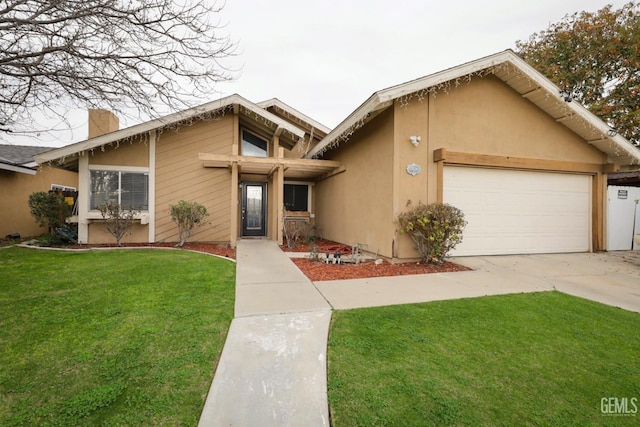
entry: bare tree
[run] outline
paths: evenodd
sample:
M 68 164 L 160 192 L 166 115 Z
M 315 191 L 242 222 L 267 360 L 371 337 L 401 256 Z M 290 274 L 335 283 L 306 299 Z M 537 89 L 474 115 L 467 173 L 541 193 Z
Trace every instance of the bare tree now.
M 0 0 L 0 134 L 33 130 L 33 114 L 37 111 L 64 118 L 64 105 L 73 105 L 83 108 L 108 108 L 119 112 L 133 108 L 139 114 L 154 117 L 156 108 L 174 110 L 193 106 L 199 96 L 208 95 L 216 82 L 228 80 L 231 74 L 219 61 L 233 54 L 234 45 L 227 35 L 221 35 L 222 28 L 216 18 L 222 9 L 212 0 Z

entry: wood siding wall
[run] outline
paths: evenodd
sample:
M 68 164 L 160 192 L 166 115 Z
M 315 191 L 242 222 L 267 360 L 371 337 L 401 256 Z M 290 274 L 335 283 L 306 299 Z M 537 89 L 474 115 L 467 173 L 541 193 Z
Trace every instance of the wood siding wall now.
M 229 242 L 231 233 L 230 225 L 231 175 L 228 169 L 204 168 L 198 157 L 198 153 L 231 154 L 234 130 L 232 117 L 225 117 L 219 120 L 199 122 L 191 126 L 181 128 L 177 131 L 168 130 L 159 135 L 156 145 L 156 241 L 178 242 L 178 231 L 169 214 L 169 206 L 181 200 L 200 203 L 209 210 L 208 224 L 197 229 L 190 241 Z

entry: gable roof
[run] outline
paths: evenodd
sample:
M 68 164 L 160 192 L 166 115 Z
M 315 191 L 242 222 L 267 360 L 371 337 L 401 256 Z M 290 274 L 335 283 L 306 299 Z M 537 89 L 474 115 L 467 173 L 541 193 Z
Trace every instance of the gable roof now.
M 291 145 L 295 145 L 298 140 L 304 138 L 305 132 L 297 127 L 269 112 L 257 105 L 236 94 L 189 109 L 185 110 L 123 129 L 46 152 L 35 156 L 35 160 L 38 164 L 56 161 L 61 164 L 68 158 L 73 158 L 79 153 L 92 150 L 115 142 L 124 140 L 156 130 L 178 125 L 182 122 L 186 122 L 201 117 L 206 117 L 218 113 L 223 114 L 227 110 L 234 110 L 252 119 L 259 117 L 263 125 L 280 134 L 280 138 Z
M 266 109 L 274 108 L 283 112 L 288 115 L 291 119 L 304 125 L 310 130 L 313 128 L 322 132 L 326 135 L 331 131 L 331 129 L 304 114 L 276 98 L 272 98 L 258 103 L 256 104 L 259 106 Z
M 34 156 L 41 153 L 52 149 L 52 147 L 31 146 L 15 145 L 0 144 L 0 170 L 6 170 L 34 175 L 36 174 L 36 170 L 33 168 L 38 165 L 34 160 Z
M 640 150 L 625 138 L 617 134 L 603 121 L 577 102 L 566 102 L 560 94 L 560 89 L 511 50 L 507 50 L 471 62 L 376 92 L 352 113 L 307 154 L 307 157 L 316 157 L 345 141 L 358 129 L 378 114 L 393 105 L 395 99 L 408 99 L 413 96 L 423 97 L 434 91 L 450 89 L 477 76 L 495 75 L 525 98 L 532 102 L 560 123 L 609 156 L 611 161 L 619 165 L 640 164 Z

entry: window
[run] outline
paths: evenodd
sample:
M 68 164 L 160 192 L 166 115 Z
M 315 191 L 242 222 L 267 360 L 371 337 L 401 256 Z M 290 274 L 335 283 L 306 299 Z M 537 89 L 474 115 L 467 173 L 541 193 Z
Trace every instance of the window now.
M 116 203 L 125 209 L 130 209 L 142 211 L 148 211 L 148 173 L 103 170 L 91 170 L 91 185 L 90 210 L 98 210 L 102 204 L 110 202 Z
M 309 195 L 309 186 L 306 184 L 284 184 L 284 201 L 285 209 L 289 211 L 309 211 L 309 203 L 308 199 Z
M 241 154 L 245 156 L 262 157 L 267 157 L 267 148 L 268 142 L 264 139 L 257 136 L 245 130 L 242 130 Z
M 76 191 L 78 190 L 74 187 L 66 186 L 65 185 L 51 184 L 51 190 L 54 191 L 58 191 L 69 192 Z

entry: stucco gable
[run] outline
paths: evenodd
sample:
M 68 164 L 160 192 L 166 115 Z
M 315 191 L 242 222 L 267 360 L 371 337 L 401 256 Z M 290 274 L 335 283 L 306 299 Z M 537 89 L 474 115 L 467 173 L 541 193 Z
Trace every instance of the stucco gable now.
M 490 75 L 496 76 L 520 95 L 537 106 L 556 121 L 608 156 L 610 161 L 618 165 L 640 164 L 640 150 L 629 141 L 612 131 L 608 125 L 577 102 L 567 102 L 561 94 L 559 88 L 510 50 L 509 50 L 376 92 L 342 122 L 308 153 L 307 157 L 317 157 L 349 139 L 353 133 L 368 123 L 371 119 L 397 102 L 404 106 L 412 102 L 420 102 L 431 96 L 446 96 L 447 92 L 474 79 Z

